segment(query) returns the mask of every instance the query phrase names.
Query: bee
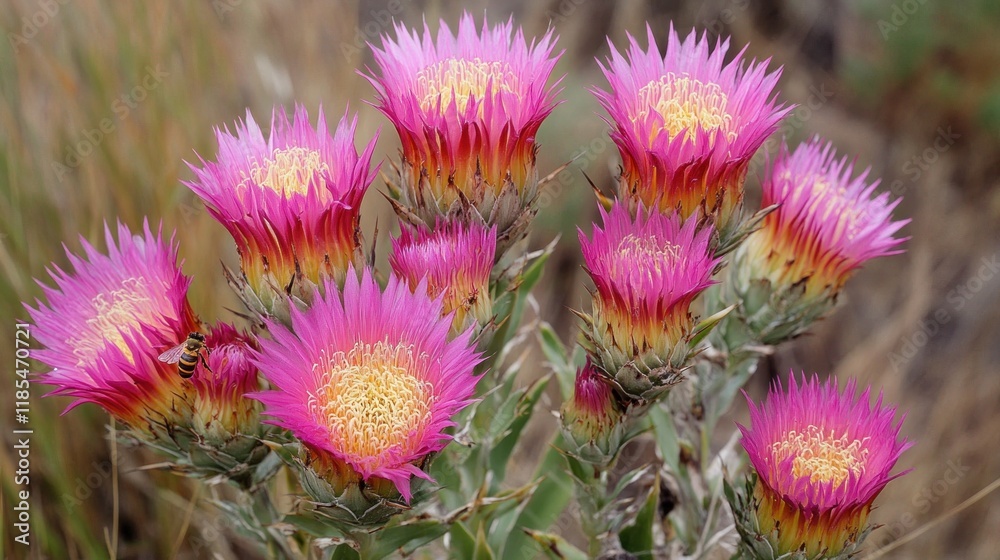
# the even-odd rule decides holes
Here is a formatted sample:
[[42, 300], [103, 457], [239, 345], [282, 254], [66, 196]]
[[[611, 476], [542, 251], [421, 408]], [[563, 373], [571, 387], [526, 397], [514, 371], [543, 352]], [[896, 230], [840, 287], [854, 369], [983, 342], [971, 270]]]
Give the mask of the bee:
[[211, 372], [206, 356], [210, 354], [210, 350], [206, 344], [204, 335], [193, 331], [184, 342], [162, 353], [159, 357], [160, 361], [171, 364], [178, 363], [178, 372], [181, 377], [186, 379], [192, 376], [197, 365], [200, 360], [205, 369]]

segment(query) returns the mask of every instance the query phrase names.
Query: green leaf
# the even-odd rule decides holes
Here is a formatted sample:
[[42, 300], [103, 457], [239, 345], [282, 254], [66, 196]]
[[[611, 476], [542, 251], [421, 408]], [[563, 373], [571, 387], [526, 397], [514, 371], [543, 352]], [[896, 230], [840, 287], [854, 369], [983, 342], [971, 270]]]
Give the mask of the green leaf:
[[611, 490], [609, 491], [608, 496], [610, 500], [616, 500], [624, 492], [626, 488], [636, 482], [645, 475], [653, 467], [650, 465], [643, 465], [623, 475]]
[[588, 555], [567, 542], [561, 537], [555, 534], [541, 532], [528, 529], [524, 529], [525, 533], [529, 535], [541, 549], [545, 553], [546, 557], [558, 560], [588, 560]]
[[348, 544], [339, 544], [332, 552], [329, 557], [330, 560], [360, 560], [360, 557], [357, 551]]
[[[576, 356], [569, 356], [565, 347], [549, 323], [543, 322], [539, 325], [538, 334], [541, 348], [547, 360], [550, 367], [555, 374], [559, 382], [560, 390], [563, 400], [567, 400], [572, 396], [573, 392], [577, 368], [573, 361]], [[573, 347], [575, 352], [577, 347]]]
[[680, 447], [676, 430], [672, 419], [667, 411], [659, 406], [654, 406], [649, 409], [648, 414], [653, 424], [655, 437], [657, 443], [662, 457], [673, 473], [680, 473]]
[[451, 525], [450, 534], [451, 538], [449, 546], [451, 557], [462, 560], [472, 557], [476, 546], [476, 540], [463, 522], [456, 522]]
[[267, 454], [254, 469], [252, 477], [252, 481], [253, 485], [258, 485], [274, 476], [284, 463], [284, 460], [276, 453], [271, 452]]
[[[565, 475], [566, 466], [565, 458], [558, 448], [564, 445], [561, 434], [558, 434], [550, 445], [537, 471], [535, 477], [540, 479], [540, 483], [518, 519], [516, 526], [526, 529], [541, 530], [551, 526], [567, 506], [575, 490], [571, 478]], [[517, 532], [512, 532], [502, 555], [503, 560], [522, 560], [528, 556], [527, 551], [533, 546], [528, 535]]]
[[297, 465], [300, 448], [300, 444], [296, 443], [281, 444], [265, 440], [262, 442], [285, 463], [291, 466]]
[[656, 516], [659, 499], [659, 493], [660, 485], [659, 476], [656, 476], [646, 499], [637, 514], [634, 523], [622, 529], [619, 536], [622, 547], [626, 550], [634, 554], [641, 560], [653, 560], [652, 552], [654, 545], [654, 535], [653, 528], [656, 521]]
[[491, 345], [493, 355], [499, 355], [499, 351], [508, 343], [520, 325], [526, 301], [528, 296], [541, 277], [545, 264], [554, 250], [557, 238], [543, 249], [535, 253], [534, 259], [525, 269], [520, 277], [520, 283], [516, 289], [513, 306], [510, 315]]
[[313, 536], [320, 537], [335, 537], [348, 538], [348, 534], [335, 529], [322, 520], [310, 515], [302, 514], [289, 514], [282, 517], [282, 523], [288, 524], [293, 526], [297, 529]]
[[448, 526], [435, 519], [420, 519], [404, 522], [399, 525], [387, 527], [373, 534], [372, 539], [373, 545], [366, 553], [366, 557], [373, 558], [384, 558], [406, 545], [410, 548], [415, 548], [420, 545], [425, 544], [438, 538], [448, 531]]
[[698, 323], [694, 329], [689, 344], [692, 349], [698, 345], [731, 311], [737, 306], [734, 304], [714, 314]]
[[549, 378], [545, 377], [537, 381], [525, 391], [518, 401], [517, 412], [513, 420], [506, 429], [506, 435], [496, 444], [490, 452], [490, 468], [494, 475], [494, 484], [501, 484], [505, 478], [507, 466], [515, 446], [534, 411], [536, 405], [548, 383]]
[[475, 547], [472, 560], [494, 560], [495, 557], [490, 547], [482, 524], [480, 524], [476, 537]]
[[492, 516], [493, 520], [490, 533], [490, 541], [492, 549], [502, 558], [511, 534], [517, 531], [516, 525], [522, 513], [529, 503], [527, 498], [518, 501], [515, 507]]

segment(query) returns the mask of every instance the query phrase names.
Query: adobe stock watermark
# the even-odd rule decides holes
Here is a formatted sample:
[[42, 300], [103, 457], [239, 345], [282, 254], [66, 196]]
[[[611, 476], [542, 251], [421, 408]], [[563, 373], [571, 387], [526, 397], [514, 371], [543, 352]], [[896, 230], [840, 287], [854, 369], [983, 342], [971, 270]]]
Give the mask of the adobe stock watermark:
[[890, 192], [897, 197], [902, 195], [914, 184], [940, 159], [941, 155], [951, 149], [961, 135], [953, 131], [951, 126], [942, 126], [937, 129], [936, 134], [930, 145], [919, 153], [906, 160], [901, 169], [902, 173], [906, 176], [906, 180], [902, 179], [894, 180], [889, 187]]
[[84, 477], [77, 477], [74, 484], [72, 492], [64, 494], [62, 500], [64, 505], [68, 511], [71, 511], [93, 496], [95, 491], [111, 478], [113, 466], [109, 460], [104, 460], [99, 462], [94, 460], [91, 464], [92, 471]]
[[715, 36], [720, 36], [724, 34], [727, 26], [735, 22], [737, 17], [745, 12], [750, 5], [750, 0], [733, 0], [724, 8], [720, 10], [714, 19], [703, 21], [700, 26], [703, 29], [710, 35]]
[[389, 0], [385, 8], [369, 10], [365, 15], [370, 18], [363, 24], [355, 26], [351, 41], [342, 41], [340, 49], [345, 61], [350, 62], [367, 48], [368, 42], [377, 43], [381, 35], [390, 28], [393, 22], [404, 10], [404, 0]]
[[546, 11], [545, 15], [551, 23], [558, 24], [565, 23], [577, 10], [580, 6], [587, 2], [587, 0], [560, 0], [554, 9], [550, 8]]
[[63, 159], [52, 161], [51, 166], [58, 180], [62, 182], [67, 175], [81, 164], [83, 160], [95, 152], [105, 139], [117, 129], [119, 124], [127, 119], [140, 103], [147, 99], [150, 93], [158, 87], [169, 74], [158, 66], [147, 66], [145, 75], [137, 85], [113, 100], [109, 107], [111, 115], [103, 118], [99, 121], [96, 127], [83, 129], [77, 136], [77, 140], [66, 145], [63, 151]]
[[779, 126], [778, 133], [769, 137], [765, 145], [770, 153], [776, 153], [778, 147], [782, 138], [790, 137], [792, 133], [799, 130], [813, 117], [815, 113], [828, 104], [836, 93], [825, 81], [817, 85], [810, 85], [809, 90], [809, 95], [803, 103], [799, 104], [784, 118]]
[[8, 32], [8, 40], [15, 55], [20, 53], [20, 49], [36, 37], [40, 30], [53, 21], [59, 13], [62, 7], [68, 4], [70, 0], [37, 0], [37, 10], [21, 18], [21, 27], [15, 32]]
[[889, 35], [897, 31], [909, 21], [911, 17], [919, 11], [921, 7], [927, 3], [927, 0], [904, 0], [893, 4], [888, 19], [878, 19], [877, 25], [883, 40], [887, 40]]
[[234, 11], [238, 7], [244, 3], [244, 0], [212, 0], [211, 6], [220, 20], [224, 20], [227, 14]]
[[946, 303], [934, 311], [931, 316], [920, 321], [918, 330], [903, 338], [896, 349], [889, 354], [890, 363], [894, 371], [898, 372], [910, 362], [929, 341], [941, 331], [942, 327], [953, 320], [953, 314], [965, 308], [1000, 272], [1000, 254], [996, 254], [982, 258], [974, 274], [946, 293]]
[[894, 520], [885, 524], [882, 529], [876, 531], [868, 542], [874, 545], [874, 552], [890, 544], [905, 535], [917, 526], [919, 516], [927, 513], [950, 492], [953, 487], [971, 471], [971, 467], [964, 465], [959, 461], [950, 460], [945, 463], [945, 468], [940, 478], [913, 494], [910, 502], [911, 508]]

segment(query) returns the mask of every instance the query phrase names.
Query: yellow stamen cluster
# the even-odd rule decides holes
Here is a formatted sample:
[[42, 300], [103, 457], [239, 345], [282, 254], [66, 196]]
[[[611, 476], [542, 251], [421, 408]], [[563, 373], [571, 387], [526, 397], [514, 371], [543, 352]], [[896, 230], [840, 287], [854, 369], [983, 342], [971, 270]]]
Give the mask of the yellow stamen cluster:
[[490, 87], [490, 93], [519, 91], [519, 80], [508, 63], [500, 61], [488, 62], [476, 58], [469, 60], [465, 59], [449, 58], [421, 70], [417, 75], [418, 91], [422, 93], [420, 104], [422, 110], [427, 111], [436, 110], [439, 98], [443, 110], [454, 99], [460, 114], [465, 112], [470, 96], [476, 99], [479, 104], [479, 115], [481, 118], [483, 109], [482, 101], [487, 93], [487, 88]]
[[867, 440], [849, 439], [846, 433], [838, 437], [832, 429], [826, 432], [816, 425], [810, 425], [803, 431], [790, 430], [781, 441], [772, 444], [775, 461], [779, 463], [793, 456], [792, 473], [797, 478], [808, 477], [812, 483], [832, 482], [835, 487], [839, 487], [852, 473], [857, 479], [864, 471], [869, 450], [864, 445]]
[[[251, 181], [255, 184], [269, 189], [287, 198], [293, 195], [307, 195], [315, 177], [324, 172], [329, 172], [329, 168], [319, 151], [301, 147], [293, 147], [284, 149], [275, 149], [270, 157], [261, 162], [255, 160], [251, 164], [249, 175], [243, 182]], [[317, 197], [322, 202], [330, 201], [331, 195], [327, 189], [321, 185], [316, 190]]]
[[[732, 130], [733, 117], [727, 110], [728, 98], [717, 83], [705, 83], [687, 76], [678, 76], [673, 73], [668, 73], [659, 79], [648, 83], [639, 90], [637, 102], [639, 109], [636, 120], [644, 120], [650, 109], [655, 110], [664, 119], [663, 128], [672, 139], [685, 130], [687, 140], [693, 140], [699, 127], [710, 133], [722, 128], [730, 142], [736, 137], [736, 131]], [[661, 131], [651, 131], [651, 142]]]
[[618, 248], [619, 259], [624, 262], [633, 262], [642, 266], [655, 268], [660, 273], [666, 272], [665, 268], [672, 268], [680, 259], [680, 246], [659, 238], [655, 235], [651, 236], [639, 237], [633, 234], [629, 234], [621, 239]]
[[121, 333], [136, 326], [148, 315], [151, 304], [151, 300], [147, 294], [145, 278], [133, 277], [123, 281], [120, 289], [98, 294], [91, 301], [95, 315], [87, 320], [88, 331], [81, 338], [70, 342], [81, 366], [89, 362], [109, 343], [114, 344], [132, 361], [132, 356]]
[[414, 433], [419, 433], [429, 419], [433, 397], [431, 385], [419, 377], [421, 371], [426, 369], [426, 355], [415, 355], [413, 346], [402, 344], [392, 345], [388, 343], [365, 344], [359, 342], [349, 353], [337, 352], [327, 360], [314, 366], [322, 369], [323, 375], [320, 393], [312, 404], [325, 419], [336, 439], [335, 446], [344, 454], [355, 457], [376, 457], [392, 447], [415, 443]]

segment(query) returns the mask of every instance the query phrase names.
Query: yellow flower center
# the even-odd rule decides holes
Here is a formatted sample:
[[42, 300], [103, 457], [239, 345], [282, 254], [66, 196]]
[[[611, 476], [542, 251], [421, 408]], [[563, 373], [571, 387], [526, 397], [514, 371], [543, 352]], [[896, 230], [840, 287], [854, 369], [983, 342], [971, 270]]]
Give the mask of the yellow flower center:
[[133, 277], [123, 281], [120, 289], [98, 294], [91, 301], [94, 316], [86, 320], [87, 327], [84, 336], [71, 342], [80, 366], [89, 362], [104, 348], [110, 343], [115, 345], [132, 361], [132, 355], [124, 340], [121, 331], [137, 326], [149, 313], [151, 302], [144, 277]]
[[[655, 110], [664, 120], [663, 129], [672, 139], [685, 130], [687, 140], [692, 140], [695, 136], [698, 128], [710, 133], [722, 128], [730, 142], [737, 136], [732, 129], [733, 117], [727, 110], [728, 98], [717, 83], [705, 83], [689, 77], [669, 73], [645, 85], [638, 91], [638, 103], [639, 111], [635, 120], [645, 119], [650, 109]], [[651, 142], [661, 131], [651, 131]]]
[[509, 64], [500, 61], [488, 62], [475, 58], [470, 60], [466, 59], [449, 58], [422, 69], [417, 75], [417, 83], [419, 87], [421, 109], [425, 111], [436, 110], [439, 97], [442, 110], [455, 100], [459, 113], [465, 112], [470, 96], [479, 102], [479, 116], [482, 116], [483, 107], [482, 102], [487, 94], [503, 91], [512, 92], [519, 90], [520, 81]]
[[869, 450], [864, 445], [867, 440], [849, 439], [846, 433], [837, 437], [833, 431], [825, 432], [818, 426], [810, 425], [802, 432], [794, 430], [789, 431], [782, 440], [771, 444], [775, 461], [779, 463], [790, 457], [794, 457], [792, 465], [793, 476], [800, 478], [808, 476], [812, 483], [831, 482], [837, 488], [852, 474], [858, 478], [864, 471]]
[[621, 261], [638, 263], [644, 269], [654, 269], [658, 272], [663, 272], [667, 267], [671, 267], [677, 263], [680, 258], [680, 246], [659, 238], [656, 235], [641, 237], [629, 233], [619, 242], [617, 256]]
[[322, 172], [329, 172], [329, 168], [319, 151], [300, 147], [292, 147], [283, 149], [275, 149], [270, 157], [261, 162], [255, 160], [251, 162], [249, 178], [254, 184], [268, 188], [286, 198], [292, 195], [307, 195], [310, 189], [315, 189], [320, 201], [327, 202], [330, 198], [330, 192], [320, 183], [313, 183]]
[[349, 456], [375, 458], [394, 446], [416, 445], [414, 434], [420, 431], [429, 419], [433, 400], [431, 384], [418, 378], [415, 374], [424, 369], [426, 356], [414, 354], [413, 347], [401, 343], [394, 346], [381, 341], [373, 345], [358, 342], [349, 353], [338, 352], [321, 364], [317, 364], [324, 372], [318, 402], [320, 411], [334, 434], [336, 448]]

